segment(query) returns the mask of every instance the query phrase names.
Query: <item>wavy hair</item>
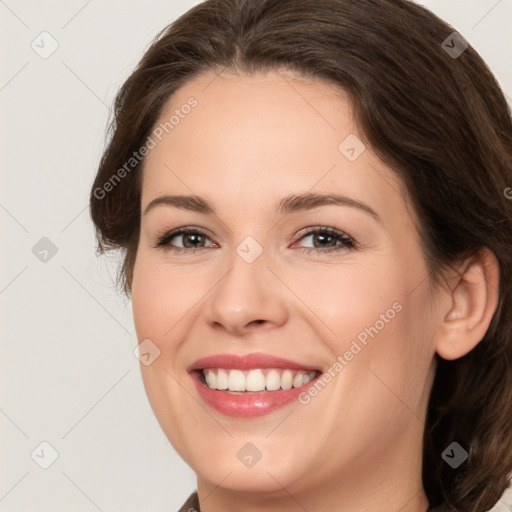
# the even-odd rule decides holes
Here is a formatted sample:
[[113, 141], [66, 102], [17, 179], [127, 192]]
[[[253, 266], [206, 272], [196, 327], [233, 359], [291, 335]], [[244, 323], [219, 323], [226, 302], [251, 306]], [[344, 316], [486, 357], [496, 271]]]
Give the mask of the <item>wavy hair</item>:
[[[140, 229], [140, 177], [144, 160], [133, 163], [133, 169], [113, 184], [112, 178], [145, 142], [170, 96], [186, 81], [209, 70], [242, 73], [287, 69], [334, 84], [349, 94], [358, 124], [366, 143], [402, 178], [417, 216], [425, 257], [433, 282], [438, 282], [443, 268], [476, 253], [481, 247], [488, 247], [498, 259], [500, 272], [499, 303], [488, 330], [477, 346], [463, 357], [450, 361], [439, 358], [429, 401], [423, 443], [423, 484], [431, 507], [445, 501], [452, 510], [463, 512], [485, 512], [494, 506], [508, 486], [512, 468], [512, 204], [512, 114], [496, 79], [471, 45], [466, 48], [453, 28], [426, 9], [408, 0], [208, 0], [191, 9], [162, 31], [147, 50], [139, 64], [118, 92], [107, 144], [90, 194], [90, 209], [100, 252], [119, 248], [124, 255], [118, 278], [128, 296], [131, 292], [131, 283]], [[454, 471], [441, 457], [443, 451], [455, 440], [470, 453], [466, 461]]]

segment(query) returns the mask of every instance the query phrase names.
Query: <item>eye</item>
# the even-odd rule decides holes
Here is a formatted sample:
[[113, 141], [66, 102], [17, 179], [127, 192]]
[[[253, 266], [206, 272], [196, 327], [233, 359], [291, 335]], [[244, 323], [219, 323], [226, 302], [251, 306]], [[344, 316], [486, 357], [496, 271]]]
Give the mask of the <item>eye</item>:
[[[177, 253], [186, 252], [199, 252], [205, 249], [205, 240], [209, 239], [205, 232], [197, 228], [188, 228], [187, 227], [178, 229], [157, 237], [155, 248], [162, 248], [166, 251], [169, 251]], [[175, 246], [170, 243], [175, 238], [182, 241], [180, 246]]]
[[[206, 232], [198, 228], [185, 227], [157, 236], [156, 241], [155, 248], [159, 248], [176, 253], [183, 253], [188, 252], [196, 253], [205, 251], [209, 247], [215, 246], [215, 243], [209, 246], [205, 245], [207, 240], [210, 240]], [[354, 240], [345, 233], [334, 228], [326, 227], [316, 227], [303, 233], [299, 240], [304, 240], [310, 237], [314, 244], [320, 244], [316, 247], [304, 247], [297, 249], [302, 252], [331, 253], [330, 252], [354, 249], [356, 245]], [[181, 244], [177, 246], [172, 243], [174, 239], [181, 240]]]
[[331, 253], [331, 252], [354, 249], [356, 244], [354, 240], [345, 233], [334, 228], [326, 227], [316, 227], [306, 232], [299, 240], [311, 238], [314, 244], [316, 243], [320, 244], [319, 247], [303, 247], [299, 249], [302, 252]]

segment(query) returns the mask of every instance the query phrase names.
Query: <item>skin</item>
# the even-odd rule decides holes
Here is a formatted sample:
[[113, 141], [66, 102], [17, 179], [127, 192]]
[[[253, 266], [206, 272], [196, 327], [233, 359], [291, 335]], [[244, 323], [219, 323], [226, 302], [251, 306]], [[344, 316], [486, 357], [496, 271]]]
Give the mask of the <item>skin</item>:
[[[416, 222], [399, 178], [367, 147], [355, 161], [349, 161], [337, 148], [350, 133], [365, 141], [356, 125], [347, 95], [327, 84], [282, 71], [255, 75], [206, 73], [186, 83], [169, 101], [160, 119], [164, 121], [192, 95], [199, 103], [146, 157], [142, 184], [141, 231], [132, 284], [133, 314], [139, 342], [149, 338], [162, 352], [150, 366], [141, 365], [143, 381], [152, 409], [171, 444], [196, 473], [202, 511], [319, 511], [324, 510], [425, 512], [429, 506], [421, 481], [422, 439], [428, 399], [435, 372], [435, 353], [452, 360], [467, 353], [483, 337], [497, 303], [497, 263], [488, 251], [446, 275], [446, 285], [436, 290], [427, 275]], [[374, 325], [395, 302], [403, 307], [306, 406], [296, 402], [267, 415], [251, 419], [227, 417], [204, 405], [185, 368], [199, 358], [215, 354], [263, 352], [316, 366], [326, 372], [364, 329]], [[355, 207], [331, 205], [280, 215], [275, 207], [283, 197], [304, 192], [338, 193], [370, 206], [381, 220]], [[176, 254], [154, 246], [158, 235], [183, 226], [203, 228], [209, 234], [197, 244], [204, 252]], [[215, 216], [162, 205], [143, 213], [152, 199], [165, 194], [201, 195], [215, 205]], [[325, 254], [331, 244], [303, 234], [316, 226], [337, 228], [356, 240], [356, 247]], [[253, 263], [247, 263], [235, 250], [247, 236], [252, 236], [264, 251]], [[236, 453], [250, 441], [263, 456], [251, 469], [242, 464]], [[171, 242], [180, 248], [191, 239], [180, 235]], [[319, 252], [302, 253], [299, 248], [316, 248]]]

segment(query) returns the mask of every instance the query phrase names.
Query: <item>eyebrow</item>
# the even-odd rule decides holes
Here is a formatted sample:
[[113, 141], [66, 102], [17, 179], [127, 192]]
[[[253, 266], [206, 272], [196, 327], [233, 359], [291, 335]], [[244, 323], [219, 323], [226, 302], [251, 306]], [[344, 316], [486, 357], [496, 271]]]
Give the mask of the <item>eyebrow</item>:
[[[308, 210], [321, 206], [330, 205], [346, 206], [356, 208], [369, 214], [378, 221], [381, 222], [380, 216], [370, 207], [363, 203], [342, 195], [330, 194], [302, 193], [304, 194], [293, 194], [284, 198], [277, 204], [276, 209], [278, 213], [286, 214], [296, 212]], [[212, 204], [203, 197], [196, 195], [187, 196], [183, 195], [164, 195], [156, 198], [149, 202], [144, 212], [144, 215], [153, 209], [158, 206], [168, 206], [204, 214], [215, 215], [215, 210]]]

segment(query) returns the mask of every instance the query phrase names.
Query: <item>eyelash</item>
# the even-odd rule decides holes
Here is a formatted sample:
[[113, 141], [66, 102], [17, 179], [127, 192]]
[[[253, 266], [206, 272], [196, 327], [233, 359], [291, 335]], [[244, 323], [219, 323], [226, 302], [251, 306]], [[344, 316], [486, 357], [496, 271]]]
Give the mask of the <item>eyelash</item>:
[[[305, 253], [327, 253], [338, 252], [342, 250], [349, 250], [357, 248], [354, 240], [343, 232], [334, 228], [326, 227], [316, 227], [301, 235], [300, 240], [312, 235], [319, 234], [326, 234], [333, 237], [342, 243], [338, 246], [330, 247], [326, 249], [318, 248], [301, 248], [296, 250]], [[197, 254], [209, 249], [207, 248], [190, 248], [174, 247], [170, 245], [170, 241], [175, 237], [186, 234], [199, 234], [208, 237], [206, 232], [197, 228], [186, 228], [188, 227], [175, 230], [156, 237], [156, 241], [155, 248], [162, 248], [167, 252], [169, 251], [177, 254], [181, 253], [190, 252]]]

